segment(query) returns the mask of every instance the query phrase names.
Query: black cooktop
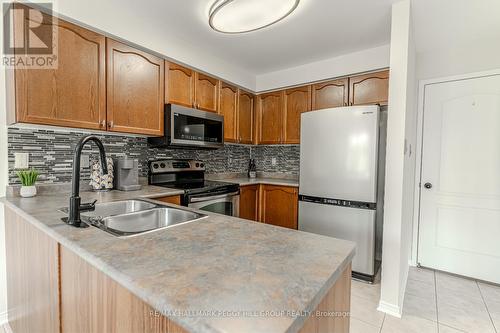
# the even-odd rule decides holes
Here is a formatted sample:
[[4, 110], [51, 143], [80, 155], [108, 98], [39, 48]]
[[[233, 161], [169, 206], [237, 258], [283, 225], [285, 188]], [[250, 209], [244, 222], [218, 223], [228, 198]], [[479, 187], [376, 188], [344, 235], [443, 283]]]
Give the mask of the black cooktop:
[[197, 181], [175, 182], [170, 183], [156, 184], [154, 185], [158, 186], [166, 187], [184, 190], [185, 194], [197, 194], [201, 193], [224, 192], [228, 193], [229, 192], [236, 191], [240, 188], [238, 184], [224, 182], [205, 180], [201, 180]]

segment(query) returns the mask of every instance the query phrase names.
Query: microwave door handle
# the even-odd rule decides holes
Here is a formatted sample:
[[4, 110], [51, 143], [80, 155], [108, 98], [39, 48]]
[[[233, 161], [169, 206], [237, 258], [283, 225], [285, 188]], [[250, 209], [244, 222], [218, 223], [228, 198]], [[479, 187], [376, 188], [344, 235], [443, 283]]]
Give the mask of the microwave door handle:
[[240, 193], [237, 191], [235, 192], [233, 192], [225, 194], [213, 196], [196, 197], [190, 198], [189, 202], [190, 201], [192, 203], [199, 202], [208, 201], [225, 198], [232, 196], [238, 195]]

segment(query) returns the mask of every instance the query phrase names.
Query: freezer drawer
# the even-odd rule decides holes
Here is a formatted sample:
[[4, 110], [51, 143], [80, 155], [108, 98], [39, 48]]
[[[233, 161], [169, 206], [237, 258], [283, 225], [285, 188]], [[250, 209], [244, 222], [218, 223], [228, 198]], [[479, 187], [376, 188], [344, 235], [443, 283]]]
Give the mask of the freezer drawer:
[[352, 267], [352, 271], [368, 275], [375, 275], [375, 232], [376, 210], [359, 209], [299, 201], [299, 230], [352, 241], [356, 243], [356, 254], [353, 260]]

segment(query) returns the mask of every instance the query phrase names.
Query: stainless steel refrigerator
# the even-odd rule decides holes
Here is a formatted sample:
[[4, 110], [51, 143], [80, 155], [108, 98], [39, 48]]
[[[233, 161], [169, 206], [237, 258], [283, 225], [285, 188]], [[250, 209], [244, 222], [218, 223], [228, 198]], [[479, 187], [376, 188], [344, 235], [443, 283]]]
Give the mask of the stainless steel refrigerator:
[[301, 114], [299, 206], [299, 230], [320, 234], [356, 242], [357, 246], [352, 268], [354, 277], [373, 282], [381, 260], [381, 254], [385, 160], [386, 124], [387, 114], [386, 109], [378, 106], [353, 106], [318, 110]]

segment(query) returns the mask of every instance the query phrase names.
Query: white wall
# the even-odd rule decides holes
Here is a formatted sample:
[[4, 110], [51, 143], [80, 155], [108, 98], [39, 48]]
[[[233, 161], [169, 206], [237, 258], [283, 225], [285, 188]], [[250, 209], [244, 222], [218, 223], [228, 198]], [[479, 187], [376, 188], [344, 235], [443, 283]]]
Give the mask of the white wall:
[[414, 156], [416, 119], [416, 107], [415, 48], [413, 38], [410, 0], [404, 0], [393, 5], [392, 15], [390, 61], [389, 101], [387, 145], [383, 243], [381, 294], [379, 310], [395, 316], [401, 316], [408, 271], [408, 265], [411, 249], [411, 236], [413, 213], [413, 199], [415, 160]]
[[449, 47], [444, 40], [441, 48], [419, 52], [417, 54], [417, 77], [420, 79], [429, 79], [485, 71], [500, 68], [500, 42], [496, 41], [476, 39], [478, 40], [469, 41], [460, 46]]
[[389, 58], [390, 48], [388, 44], [380, 47], [373, 48], [344, 55], [279, 71], [258, 75], [256, 79], [256, 90], [260, 92], [290, 86], [343, 76], [351, 74], [385, 68], [389, 66]]
[[[0, 66], [0, 197], [5, 196], [5, 191], [7, 184], [8, 171], [7, 160], [7, 140], [6, 117], [6, 104], [5, 81], [5, 70]], [[7, 301], [6, 278], [5, 244], [4, 219], [3, 205], [0, 203], [0, 327], [5, 320], [7, 320]], [[3, 28], [0, 28], [0, 45], [3, 45]], [[0, 15], [0, 27], [3, 27], [3, 15]]]

